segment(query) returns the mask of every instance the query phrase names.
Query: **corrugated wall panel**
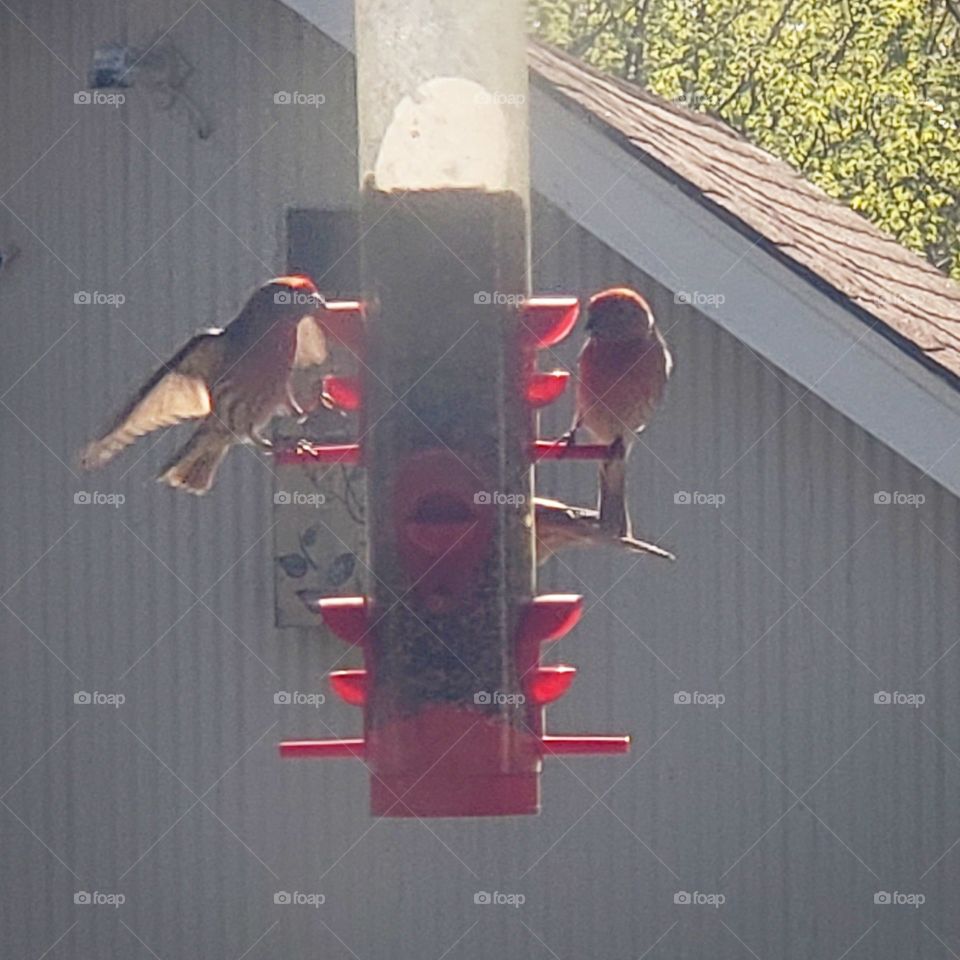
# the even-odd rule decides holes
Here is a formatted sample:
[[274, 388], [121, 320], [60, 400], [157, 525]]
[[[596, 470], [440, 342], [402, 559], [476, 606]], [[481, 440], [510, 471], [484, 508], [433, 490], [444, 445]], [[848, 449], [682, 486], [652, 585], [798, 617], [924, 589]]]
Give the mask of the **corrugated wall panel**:
[[[331, 702], [316, 710], [274, 705], [277, 689], [325, 692], [324, 671], [341, 652], [306, 631], [276, 631], [272, 625], [271, 468], [247, 450], [234, 453], [214, 494], [198, 503], [152, 484], [171, 442], [148, 443], [99, 476], [74, 476], [71, 455], [140, 376], [194, 328], [229, 318], [253, 282], [285, 265], [285, 208], [349, 206], [355, 189], [351, 65], [340, 50], [271, 1], [67, 5], [10, 1], [0, 12], [4, 145], [0, 174], [0, 249], [13, 240], [23, 253], [0, 274], [3, 521], [5, 551], [0, 559], [4, 653], [0, 935], [4, 956], [91, 957], [447, 956], [674, 957], [937, 957], [960, 944], [960, 923], [950, 898], [959, 878], [957, 671], [957, 502], [712, 324], [542, 204], [534, 216], [537, 289], [588, 294], [607, 284], [629, 282], [647, 291], [679, 361], [666, 404], [630, 463], [636, 528], [677, 550], [674, 568], [612, 555], [569, 555], [543, 568], [542, 589], [582, 590], [590, 612], [555, 655], [582, 668], [573, 692], [549, 712], [554, 729], [630, 730], [636, 741], [631, 758], [549, 761], [541, 818], [493, 822], [372, 822], [366, 814], [366, 774], [358, 764], [279, 764], [273, 744], [282, 734], [356, 732], [356, 711]], [[93, 45], [112, 39], [143, 46], [165, 32], [196, 70], [188, 88], [215, 124], [211, 139], [199, 141], [182, 111], [164, 112], [136, 88], [120, 110], [72, 104]], [[583, 504], [594, 498], [592, 467], [572, 463], [542, 470], [541, 489]], [[278, 89], [325, 94], [320, 110], [275, 107]], [[523, 893], [522, 909], [474, 906], [479, 889]], [[874, 906], [876, 890], [925, 894], [923, 908]], [[123, 293], [122, 308], [74, 306], [76, 290]], [[273, 905], [276, 890], [324, 893], [322, 908]], [[926, 694], [923, 708], [874, 705], [878, 690]], [[722, 908], [673, 905], [678, 890], [725, 894]], [[123, 907], [74, 905], [77, 890], [125, 894]], [[124, 494], [121, 508], [74, 504], [77, 490]], [[78, 691], [124, 694], [121, 708], [73, 704]], [[925, 495], [921, 508], [873, 503], [877, 490]], [[677, 691], [724, 695], [721, 708], [674, 704]], [[674, 503], [678, 491], [725, 495], [722, 507]], [[545, 413], [545, 432], [568, 427], [568, 408]], [[642, 211], [617, 210], [615, 189], [604, 202], [643, 231]], [[573, 342], [548, 359], [573, 364]], [[76, 121], [60, 145], [24, 172]]]

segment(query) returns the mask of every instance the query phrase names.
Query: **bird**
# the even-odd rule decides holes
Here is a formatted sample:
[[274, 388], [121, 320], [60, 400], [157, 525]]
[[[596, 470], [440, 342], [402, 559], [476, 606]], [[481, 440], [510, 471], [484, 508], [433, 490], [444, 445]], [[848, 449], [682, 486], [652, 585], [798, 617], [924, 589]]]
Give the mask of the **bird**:
[[642, 541], [629, 536], [620, 536], [610, 528], [601, 525], [599, 511], [590, 508], [574, 506], [552, 499], [536, 497], [534, 501], [538, 564], [544, 563], [549, 557], [563, 549], [577, 547], [618, 547], [628, 551], [646, 554], [673, 561], [677, 558], [672, 553], [654, 544]]
[[622, 536], [629, 537], [631, 528], [625, 493], [626, 460], [636, 436], [648, 425], [663, 396], [673, 365], [672, 357], [648, 303], [640, 294], [630, 288], [616, 287], [597, 293], [588, 302], [586, 328], [588, 336], [579, 355], [576, 389], [576, 410], [573, 424], [566, 437], [572, 444], [579, 429], [584, 427], [597, 442], [610, 448], [608, 455], [600, 467], [599, 511], [601, 523], [614, 529]]
[[207, 329], [195, 335], [150, 377], [100, 437], [87, 445], [79, 456], [80, 467], [90, 470], [102, 467], [141, 436], [191, 419], [202, 423], [161, 470], [158, 481], [200, 496], [211, 489], [218, 467], [233, 444], [250, 443], [269, 452], [272, 443], [263, 434], [275, 414], [305, 415], [293, 394], [289, 381], [294, 368], [323, 364], [327, 355], [326, 338], [320, 322], [325, 302], [311, 279], [303, 275], [288, 275], [269, 280], [254, 291], [238, 315], [222, 329]]

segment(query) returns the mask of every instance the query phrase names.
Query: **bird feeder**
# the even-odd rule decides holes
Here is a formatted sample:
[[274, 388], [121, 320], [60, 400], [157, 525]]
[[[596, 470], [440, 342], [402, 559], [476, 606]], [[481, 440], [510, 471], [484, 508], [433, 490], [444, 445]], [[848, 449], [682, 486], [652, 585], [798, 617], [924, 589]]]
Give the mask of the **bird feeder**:
[[569, 377], [564, 371], [537, 371], [536, 352], [568, 335], [578, 315], [576, 299], [530, 298], [527, 79], [523, 7], [514, 0], [477, 0], [465, 6], [444, 0], [356, 0], [357, 76], [364, 306], [338, 315], [339, 336], [363, 348], [357, 376], [328, 378], [324, 387], [332, 403], [360, 413], [358, 444], [298, 449], [279, 455], [283, 462], [356, 462], [366, 468], [370, 585], [367, 597], [306, 598], [335, 634], [363, 650], [364, 670], [337, 671], [329, 678], [337, 695], [364, 710], [363, 739], [289, 741], [280, 748], [287, 757], [363, 757], [371, 772], [371, 811], [376, 815], [428, 817], [527, 814], [539, 811], [542, 758], [546, 754], [624, 752], [629, 738], [547, 735], [543, 707], [566, 693], [576, 672], [569, 665], [541, 665], [541, 646], [567, 633], [580, 617], [581, 597], [565, 595], [537, 596], [534, 557], [533, 464], [545, 457], [598, 458], [606, 449], [535, 440], [536, 409], [560, 397]]

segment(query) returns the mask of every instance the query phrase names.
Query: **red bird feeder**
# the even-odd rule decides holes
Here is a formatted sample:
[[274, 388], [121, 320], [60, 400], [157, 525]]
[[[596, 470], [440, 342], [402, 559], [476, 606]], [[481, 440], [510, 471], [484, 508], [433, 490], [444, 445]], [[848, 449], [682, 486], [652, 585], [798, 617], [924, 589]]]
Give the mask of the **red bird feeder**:
[[421, 30], [409, 5], [356, 0], [358, 116], [364, 305], [327, 305], [328, 334], [351, 348], [360, 360], [357, 377], [327, 377], [324, 393], [334, 405], [359, 412], [360, 440], [354, 445], [300, 447], [277, 453], [280, 462], [361, 464], [366, 471], [369, 596], [303, 599], [339, 637], [362, 650], [364, 669], [339, 670], [330, 677], [334, 692], [363, 711], [363, 739], [287, 741], [280, 746], [284, 757], [363, 757], [371, 773], [371, 812], [380, 816], [447, 817], [531, 814], [539, 811], [542, 758], [552, 753], [622, 753], [629, 738], [546, 735], [544, 708], [568, 692], [576, 673], [568, 664], [541, 665], [541, 647], [572, 630], [582, 611], [581, 597], [568, 595], [536, 596], [533, 468], [539, 458], [597, 459], [608, 450], [536, 439], [536, 409], [561, 397], [570, 377], [565, 371], [537, 371], [536, 352], [564, 340], [578, 319], [576, 298], [529, 298], [529, 175], [524, 7], [513, 0], [474, 0], [470, 18], [451, 18], [440, 32]]
[[[475, 585], [482, 580], [501, 506], [494, 496], [477, 495], [477, 467], [470, 464], [471, 451], [429, 446], [387, 464], [386, 487], [394, 492], [385, 501], [392, 560], [405, 577], [395, 596], [303, 598], [339, 639], [362, 648], [366, 669], [339, 670], [330, 675], [331, 688], [345, 702], [364, 710], [364, 738], [287, 741], [281, 744], [281, 756], [293, 758], [363, 758], [371, 770], [371, 811], [384, 816], [480, 816], [534, 813], [539, 809], [539, 780], [544, 755], [622, 753], [629, 749], [629, 737], [546, 735], [544, 708], [569, 692], [577, 673], [572, 665], [540, 663], [542, 647], [574, 629], [583, 611], [582, 596], [563, 594], [535, 596], [516, 609], [505, 645], [494, 623], [470, 633], [472, 649], [457, 644], [451, 631], [464, 632], [479, 615]], [[527, 301], [513, 321], [524, 343], [518, 388], [528, 415], [533, 406], [533, 385], [544, 382], [534, 364], [536, 348], [557, 343], [559, 330], [566, 336], [576, 319], [576, 301], [543, 298]], [[282, 460], [323, 463], [367, 460], [359, 445], [301, 447], [277, 454]], [[557, 440], [524, 443], [526, 469], [537, 459], [569, 456], [593, 460], [607, 453], [604, 447], [572, 446]], [[393, 661], [380, 646], [385, 623], [395, 607], [409, 608], [409, 645], [401, 637]], [[325, 392], [343, 408], [364, 410], [358, 378], [326, 378]], [[492, 675], [516, 678], [516, 690], [484, 689], [468, 675], [482, 668], [488, 676], [492, 652], [496, 666], [507, 660], [507, 670]], [[377, 719], [378, 677], [395, 670], [402, 682], [382, 684], [406, 706]], [[458, 687], [451, 692], [439, 663], [461, 660]], [[418, 631], [422, 647], [433, 647], [433, 657], [417, 650]], [[559, 396], [567, 377], [548, 375], [560, 383]]]

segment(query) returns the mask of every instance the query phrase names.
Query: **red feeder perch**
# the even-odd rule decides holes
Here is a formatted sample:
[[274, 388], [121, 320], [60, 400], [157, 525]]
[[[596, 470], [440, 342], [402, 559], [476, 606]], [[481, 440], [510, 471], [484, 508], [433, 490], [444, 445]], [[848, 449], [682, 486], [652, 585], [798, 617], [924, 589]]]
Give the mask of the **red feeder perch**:
[[360, 448], [358, 444], [321, 445], [302, 443], [297, 447], [277, 450], [273, 455], [276, 462], [282, 465], [344, 464], [353, 465], [360, 463]]
[[569, 754], [583, 755], [588, 754], [624, 754], [630, 751], [630, 737], [626, 735], [618, 736], [549, 736], [542, 737], [543, 753], [556, 755]]
[[359, 759], [364, 760], [366, 755], [364, 739], [356, 739], [283, 741], [280, 745], [280, 753], [283, 758], [338, 759], [342, 758]]
[[[302, 444], [295, 448], [277, 450], [273, 457], [279, 464], [327, 464], [336, 463], [357, 464], [361, 462], [361, 453], [359, 445], [352, 444], [326, 445]], [[531, 450], [531, 456], [535, 461], [546, 460], [559, 460], [594, 461], [607, 459], [610, 451], [608, 447], [595, 444], [570, 444], [562, 438], [548, 440], [544, 439], [535, 441]]]
[[560, 438], [553, 440], [536, 440], [533, 455], [535, 460], [605, 460], [609, 455], [610, 451], [607, 446], [595, 444], [569, 444], [565, 438]]

